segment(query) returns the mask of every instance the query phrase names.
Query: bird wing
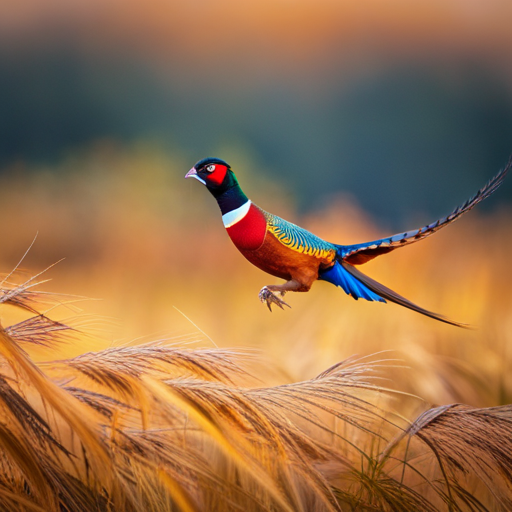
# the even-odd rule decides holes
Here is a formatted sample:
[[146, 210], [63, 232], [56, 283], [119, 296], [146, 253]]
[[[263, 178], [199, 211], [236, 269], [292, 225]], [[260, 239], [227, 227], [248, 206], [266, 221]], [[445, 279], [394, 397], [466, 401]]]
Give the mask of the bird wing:
[[267, 222], [267, 230], [271, 233], [285, 246], [295, 251], [322, 259], [327, 258], [334, 259], [336, 252], [336, 246], [319, 238], [310, 232], [298, 226], [268, 212], [264, 212]]
[[455, 221], [461, 216], [490, 195], [501, 185], [512, 165], [512, 156], [506, 167], [495, 176], [481, 189], [471, 198], [462, 205], [457, 208], [449, 215], [440, 219], [433, 223], [418, 229], [398, 234], [385, 238], [365, 243], [346, 246], [338, 246], [338, 256], [344, 261], [354, 265], [362, 264], [378, 256], [389, 252], [400, 247], [419, 241], [431, 235], [440, 229]]

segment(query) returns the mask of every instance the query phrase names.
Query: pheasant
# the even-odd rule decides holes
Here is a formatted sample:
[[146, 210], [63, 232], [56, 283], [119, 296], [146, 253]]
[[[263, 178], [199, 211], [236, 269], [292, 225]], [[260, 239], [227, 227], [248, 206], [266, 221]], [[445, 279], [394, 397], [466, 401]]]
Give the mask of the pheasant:
[[263, 210], [250, 201], [242, 190], [230, 165], [221, 159], [209, 157], [198, 161], [184, 177], [199, 180], [216, 199], [220, 208], [224, 225], [230, 238], [244, 257], [261, 270], [286, 281], [282, 284], [264, 286], [259, 293], [259, 298], [272, 312], [272, 305], [291, 307], [282, 299], [287, 292], [308, 292], [315, 280], [323, 280], [340, 287], [353, 298], [386, 303], [390, 301], [437, 320], [461, 327], [467, 326], [420, 307], [359, 271], [355, 266], [363, 264], [374, 258], [423, 239], [451, 223], [493, 193], [502, 183], [512, 164], [512, 157], [504, 169], [493, 178], [473, 197], [457, 208], [449, 215], [419, 229], [364, 243], [352, 245], [341, 245], [328, 242], [300, 227]]

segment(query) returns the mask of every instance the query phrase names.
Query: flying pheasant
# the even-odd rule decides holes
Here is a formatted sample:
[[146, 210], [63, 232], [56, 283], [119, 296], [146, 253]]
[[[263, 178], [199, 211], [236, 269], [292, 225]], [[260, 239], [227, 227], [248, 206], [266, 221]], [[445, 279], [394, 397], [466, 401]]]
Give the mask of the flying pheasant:
[[284, 284], [264, 286], [258, 296], [270, 308], [273, 303], [283, 309], [284, 305], [290, 307], [282, 298], [288, 291], [307, 292], [316, 280], [323, 280], [340, 287], [356, 300], [360, 298], [370, 301], [384, 302], [388, 300], [440, 321], [462, 327], [466, 325], [447, 319], [443, 316], [420, 307], [362, 273], [354, 267], [381, 255], [423, 239], [451, 223], [493, 193], [502, 183], [512, 164], [512, 157], [504, 169], [488, 182], [476, 195], [454, 210], [450, 215], [424, 227], [385, 238], [355, 245], [340, 245], [327, 242], [304, 229], [263, 210], [251, 202], [243, 192], [229, 164], [219, 158], [205, 158], [196, 163], [184, 177], [198, 179], [216, 199], [221, 210], [223, 223], [233, 243], [250, 262], [267, 273], [286, 280]]

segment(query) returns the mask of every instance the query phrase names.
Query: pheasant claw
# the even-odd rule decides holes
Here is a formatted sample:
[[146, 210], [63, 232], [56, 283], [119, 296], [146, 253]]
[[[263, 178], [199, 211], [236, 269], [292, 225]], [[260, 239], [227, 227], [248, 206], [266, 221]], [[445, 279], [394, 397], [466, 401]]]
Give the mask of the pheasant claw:
[[274, 304], [283, 309], [283, 304], [290, 308], [292, 307], [265, 286], [261, 290], [259, 293], [259, 298], [262, 303], [266, 303], [269, 310], [272, 312], [271, 306]]

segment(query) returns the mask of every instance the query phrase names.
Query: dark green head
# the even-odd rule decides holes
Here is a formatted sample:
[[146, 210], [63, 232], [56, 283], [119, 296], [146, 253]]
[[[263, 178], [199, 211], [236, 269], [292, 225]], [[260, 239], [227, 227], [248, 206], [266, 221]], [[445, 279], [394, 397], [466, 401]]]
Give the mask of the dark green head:
[[233, 187], [238, 186], [238, 182], [229, 164], [223, 160], [217, 158], [209, 157], [201, 160], [196, 163], [185, 176], [185, 178], [194, 178], [204, 184], [213, 195], [217, 197]]

